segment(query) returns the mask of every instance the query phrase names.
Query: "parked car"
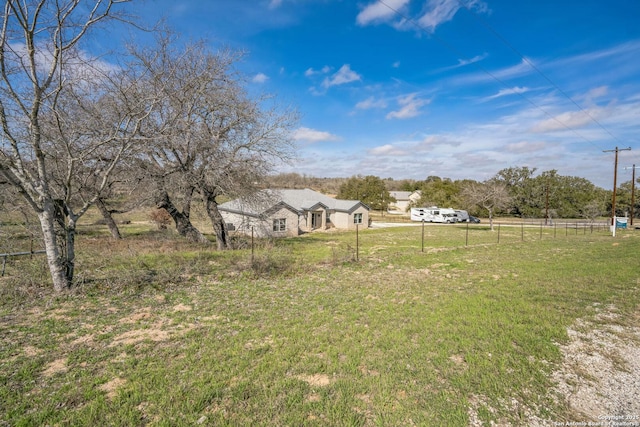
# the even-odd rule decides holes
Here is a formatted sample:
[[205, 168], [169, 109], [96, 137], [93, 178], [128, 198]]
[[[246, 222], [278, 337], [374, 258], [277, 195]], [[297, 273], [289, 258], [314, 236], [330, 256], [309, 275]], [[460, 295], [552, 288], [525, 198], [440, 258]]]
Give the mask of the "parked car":
[[482, 221], [478, 218], [473, 216], [469, 216], [469, 222], [474, 223], [479, 223]]

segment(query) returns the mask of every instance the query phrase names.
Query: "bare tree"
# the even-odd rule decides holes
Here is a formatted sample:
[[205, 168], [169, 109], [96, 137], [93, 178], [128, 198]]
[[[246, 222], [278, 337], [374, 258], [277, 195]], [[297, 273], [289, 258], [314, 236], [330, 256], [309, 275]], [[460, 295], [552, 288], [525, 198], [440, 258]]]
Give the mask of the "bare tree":
[[[131, 146], [132, 140], [146, 112], [130, 105], [98, 85], [110, 79], [104, 71], [79, 50], [79, 43], [97, 23], [116, 17], [113, 7], [129, 0], [78, 0], [63, 2], [48, 0], [6, 0], [2, 10], [0, 36], [0, 117], [2, 127], [2, 141], [0, 147], [0, 174], [17, 189], [38, 216], [54, 289], [60, 291], [69, 288], [73, 280], [75, 253], [75, 229], [78, 219], [99, 196], [100, 190], [106, 187], [116, 164]], [[109, 110], [114, 114], [105, 116], [103, 106], [115, 104], [127, 108]]]
[[509, 195], [508, 190], [505, 184], [495, 179], [491, 179], [481, 183], [477, 182], [471, 182], [463, 189], [462, 194], [468, 205], [475, 205], [487, 210], [490, 223], [490, 227], [492, 231], [494, 230], [493, 223], [493, 216], [495, 211], [508, 207], [511, 199]]
[[296, 119], [295, 113], [289, 111], [283, 113], [276, 109], [262, 109], [259, 101], [249, 100], [237, 86], [233, 92], [222, 98], [232, 107], [215, 111], [214, 116], [205, 121], [207, 128], [206, 136], [207, 142], [202, 153], [205, 164], [210, 164], [216, 166], [197, 168], [198, 187], [205, 199], [205, 206], [215, 234], [218, 249], [230, 249], [227, 229], [218, 207], [220, 196], [235, 197], [242, 197], [246, 200], [259, 197], [259, 190], [276, 162], [289, 160], [293, 155], [290, 131]]
[[605, 208], [606, 203], [601, 200], [595, 200], [595, 199], [585, 204], [580, 211], [580, 215], [588, 220], [592, 223], [594, 222], [596, 218], [606, 213], [606, 206]]
[[[156, 204], [170, 213], [180, 234], [198, 241], [207, 241], [190, 222], [189, 215], [194, 195], [198, 193], [204, 199], [205, 207], [214, 231], [218, 249], [229, 248], [228, 233], [217, 207], [221, 196], [238, 197], [256, 193], [275, 162], [288, 160], [292, 156], [293, 146], [289, 135], [296, 118], [295, 113], [289, 111], [281, 112], [275, 107], [264, 107], [270, 98], [251, 99], [244, 90], [242, 76], [234, 70], [234, 64], [241, 58], [241, 54], [225, 50], [214, 53], [209, 51], [203, 42], [189, 43], [180, 48], [169, 36], [160, 35], [156, 50], [133, 50], [133, 54], [148, 71], [148, 90], [162, 100], [155, 110], [146, 132], [154, 141], [143, 154], [143, 168], [156, 182]], [[183, 204], [180, 210], [176, 205], [176, 200]]]

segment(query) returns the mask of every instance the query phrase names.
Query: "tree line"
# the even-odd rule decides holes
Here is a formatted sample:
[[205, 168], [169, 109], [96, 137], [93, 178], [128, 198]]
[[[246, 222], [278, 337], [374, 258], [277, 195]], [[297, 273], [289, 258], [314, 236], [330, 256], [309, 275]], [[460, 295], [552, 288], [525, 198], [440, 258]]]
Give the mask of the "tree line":
[[[544, 171], [537, 174], [537, 168], [521, 167], [509, 167], [499, 171], [491, 178], [482, 182], [467, 179], [459, 180], [430, 176], [423, 180], [400, 180], [384, 179], [374, 176], [353, 176], [340, 185], [337, 197], [349, 199], [360, 199], [374, 210], [386, 210], [391, 202], [395, 201], [390, 196], [389, 191], [420, 191], [420, 198], [411, 205], [417, 207], [437, 206], [465, 209], [474, 215], [487, 216], [491, 219], [495, 215], [509, 215], [524, 218], [583, 218], [592, 220], [597, 217], [610, 215], [612, 206], [612, 191], [598, 187], [585, 178], [560, 175], [557, 170]], [[632, 181], [621, 184], [616, 193], [616, 216], [632, 215]], [[635, 199], [633, 212], [637, 212], [640, 205]]]

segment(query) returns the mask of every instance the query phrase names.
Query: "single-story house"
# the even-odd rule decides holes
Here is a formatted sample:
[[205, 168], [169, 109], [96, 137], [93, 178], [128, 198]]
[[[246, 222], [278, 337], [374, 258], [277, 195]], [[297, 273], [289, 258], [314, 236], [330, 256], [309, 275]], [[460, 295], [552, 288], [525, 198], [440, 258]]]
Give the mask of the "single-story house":
[[346, 200], [336, 199], [310, 189], [271, 189], [260, 191], [257, 195], [246, 199], [238, 199], [221, 204], [218, 208], [229, 230], [251, 235], [252, 229], [255, 236], [262, 237], [296, 236], [302, 233], [332, 228], [348, 230], [355, 230], [357, 226], [367, 228], [369, 223], [369, 207], [358, 200]]
[[412, 191], [389, 191], [390, 196], [396, 199], [396, 202], [389, 203], [388, 210], [389, 213], [406, 214], [411, 206], [412, 202], [414, 204], [420, 200], [421, 196], [421, 190]]

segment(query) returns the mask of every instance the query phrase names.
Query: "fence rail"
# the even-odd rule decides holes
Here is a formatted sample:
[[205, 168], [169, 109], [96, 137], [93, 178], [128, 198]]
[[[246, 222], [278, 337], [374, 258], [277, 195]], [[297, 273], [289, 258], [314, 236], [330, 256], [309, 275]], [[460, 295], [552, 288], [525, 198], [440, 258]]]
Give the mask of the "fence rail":
[[2, 271], [0, 275], [0, 277], [4, 277], [6, 269], [6, 264], [9, 257], [16, 256], [24, 256], [29, 255], [31, 256], [35, 254], [42, 254], [46, 252], [45, 250], [39, 250], [35, 251], [22, 252], [8, 253], [4, 253], [0, 254], [0, 258], [2, 258]]

